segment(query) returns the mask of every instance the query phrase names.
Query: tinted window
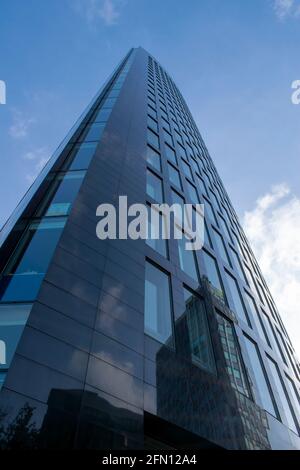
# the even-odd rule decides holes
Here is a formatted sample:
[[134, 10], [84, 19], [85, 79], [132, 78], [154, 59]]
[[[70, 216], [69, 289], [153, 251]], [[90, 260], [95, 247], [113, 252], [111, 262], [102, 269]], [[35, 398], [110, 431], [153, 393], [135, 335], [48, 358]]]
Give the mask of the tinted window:
[[196, 265], [195, 252], [191, 250], [187, 250], [185, 246], [185, 244], [190, 241], [183, 235], [182, 239], [179, 239], [178, 242], [179, 256], [180, 266], [183, 271], [197, 282], [199, 281], [198, 276], [197, 266]]
[[173, 184], [181, 189], [181, 184], [179, 172], [175, 169], [172, 165], [168, 164], [169, 179]]
[[160, 203], [164, 202], [163, 201], [162, 182], [160, 178], [155, 175], [155, 174], [148, 170], [147, 171], [147, 193], [151, 198]]
[[160, 154], [153, 149], [152, 147], [148, 146], [147, 147], [147, 162], [149, 163], [155, 168], [159, 171], [161, 171], [161, 165]]
[[189, 349], [191, 356], [192, 362], [211, 371], [215, 371], [215, 367], [213, 354], [205, 307], [203, 300], [185, 288], [184, 290], [185, 310], [182, 316], [186, 321], [188, 329], [189, 341]]
[[19, 301], [29, 301], [34, 300], [36, 296], [49, 264], [65, 223], [65, 219], [52, 219], [43, 219], [38, 222], [32, 222], [27, 229], [11, 258], [6, 269], [0, 279], [0, 298], [2, 302]]
[[170, 289], [169, 276], [148, 262], [146, 263], [145, 278], [145, 313], [144, 317], [145, 321], [145, 332], [159, 341], [164, 343], [171, 339], [172, 334], [171, 315], [171, 308]]
[[277, 365], [271, 358], [267, 357], [270, 369], [272, 374], [276, 389], [279, 395], [281, 403], [282, 404], [289, 428], [296, 433], [298, 433], [297, 427], [292, 411], [291, 406], [288, 400], [286, 391]]
[[267, 380], [265, 370], [258, 350], [256, 344], [246, 337], [245, 336], [245, 341], [247, 350], [251, 364], [253, 374], [256, 380], [257, 389], [261, 399], [264, 409], [277, 418], [277, 413], [274, 406], [274, 399], [271, 392], [269, 384]]
[[237, 282], [233, 277], [226, 272], [226, 277], [233, 304], [233, 305], [230, 306], [236, 315], [246, 323], [249, 323], [246, 313], [245, 307], [241, 297], [240, 291], [238, 287]]

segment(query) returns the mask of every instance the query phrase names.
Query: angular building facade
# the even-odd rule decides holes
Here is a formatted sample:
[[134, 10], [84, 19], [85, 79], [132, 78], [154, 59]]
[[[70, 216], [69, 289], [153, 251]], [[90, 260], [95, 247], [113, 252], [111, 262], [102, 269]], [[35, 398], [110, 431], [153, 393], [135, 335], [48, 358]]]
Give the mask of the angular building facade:
[[[127, 449], [300, 449], [299, 377], [300, 367], [287, 333], [224, 187], [184, 100], [173, 81], [156, 60], [141, 47], [130, 51], [113, 73], [57, 150], [1, 231], [0, 272], [0, 448]], [[180, 240], [99, 240], [96, 236], [97, 208], [100, 203], [117, 204], [120, 195], [128, 196], [128, 203], [205, 204], [205, 244], [200, 251], [186, 251]]]

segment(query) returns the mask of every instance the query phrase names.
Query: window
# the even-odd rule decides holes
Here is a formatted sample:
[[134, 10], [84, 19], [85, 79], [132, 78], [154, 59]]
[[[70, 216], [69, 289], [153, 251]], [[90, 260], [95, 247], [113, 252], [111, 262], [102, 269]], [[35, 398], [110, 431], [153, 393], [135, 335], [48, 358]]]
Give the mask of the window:
[[250, 398], [250, 389], [248, 379], [245, 370], [245, 368], [240, 351], [239, 345], [236, 336], [233, 325], [227, 318], [217, 312], [218, 327], [225, 359], [227, 371], [229, 375], [231, 383], [234, 389]]
[[224, 243], [222, 236], [214, 229], [213, 228], [214, 237], [216, 244], [219, 253], [222, 258], [223, 262], [230, 265], [230, 261], [228, 255], [227, 250]]
[[168, 116], [166, 112], [161, 108], [160, 109], [162, 118], [165, 118], [163, 119], [168, 120]]
[[204, 250], [202, 250], [203, 255], [203, 259], [206, 271], [206, 274], [210, 283], [213, 288], [213, 291], [215, 295], [223, 301], [225, 301], [225, 297], [223, 287], [221, 281], [219, 272], [215, 259]]
[[164, 128], [170, 133], [171, 133], [171, 129], [168, 121], [162, 117], [162, 123]]
[[171, 134], [164, 129], [163, 130], [164, 138], [167, 143], [171, 146], [173, 146], [173, 140]]
[[165, 149], [166, 155], [169, 160], [176, 165], [177, 165], [177, 160], [175, 152], [168, 144], [165, 144]]
[[[1, 355], [0, 366], [0, 373], [9, 368], [18, 343], [32, 307], [32, 304], [0, 304], [0, 323], [1, 335], [0, 339], [4, 344], [4, 349], [3, 358]], [[0, 390], [1, 388], [1, 382], [0, 384]]]
[[65, 218], [48, 218], [37, 221], [31, 222], [25, 232], [15, 250], [3, 274], [0, 279], [0, 301], [5, 302], [31, 301], [35, 299], [59, 239], [65, 223]]
[[286, 362], [284, 355], [283, 357], [283, 352], [282, 352], [277, 340], [276, 335], [272, 326], [271, 321], [267, 314], [264, 311], [264, 316], [265, 322], [269, 335], [269, 336], [271, 339], [271, 346], [273, 350], [277, 353], [278, 357], [282, 359], [285, 364]]
[[94, 155], [98, 144], [96, 141], [91, 143], [83, 143], [80, 145], [75, 145], [68, 157], [65, 167], [71, 170], [79, 170], [88, 168], [92, 158]]
[[148, 113], [153, 119], [157, 120], [157, 115], [156, 111], [152, 106], [148, 105]]
[[93, 123], [95, 124], [88, 125], [79, 140], [81, 141], [90, 142], [94, 141], [99, 142], [103, 132], [105, 125], [105, 123]]
[[183, 169], [184, 173], [188, 178], [193, 179], [192, 172], [190, 167], [189, 164], [186, 163], [185, 160], [182, 160]]
[[210, 220], [210, 222], [215, 224], [216, 226], [217, 224], [217, 222], [216, 217], [211, 204], [205, 197], [204, 199], [204, 214], [206, 217], [206, 213], [207, 214]]
[[107, 97], [102, 105], [102, 109], [107, 109], [105, 108], [112, 109], [116, 101], [116, 98], [108, 97]]
[[274, 416], [278, 418], [277, 407], [275, 412], [275, 403], [266, 374], [257, 346], [252, 340], [245, 336], [244, 338], [251, 365], [252, 372], [256, 382], [257, 390], [261, 399], [262, 405], [267, 412]]
[[237, 316], [239, 318], [249, 325], [250, 327], [250, 322], [249, 322], [244, 304], [242, 300], [239, 288], [236, 279], [234, 279], [226, 270], [225, 272], [227, 281], [232, 300], [233, 304], [230, 306], [234, 312]]
[[146, 190], [148, 195], [149, 196], [157, 202], [162, 203], [163, 201], [163, 197], [162, 180], [149, 170], [147, 170], [147, 186]]
[[192, 250], [187, 250], [185, 246], [186, 243], [189, 242], [189, 239], [185, 237], [184, 233], [182, 237], [182, 238], [178, 240], [179, 260], [181, 269], [189, 276], [197, 282], [199, 282], [199, 280], [197, 268], [196, 263], [195, 252]]
[[183, 146], [179, 144], [178, 145], [178, 152], [180, 157], [184, 159], [188, 158], [187, 157], [186, 152]]
[[210, 192], [210, 196], [212, 201], [214, 201], [216, 209], [219, 209], [221, 212], [221, 207], [219, 202], [215, 194], [211, 189]]
[[[105, 109], [101, 108], [96, 116], [94, 120], [95, 123], [106, 123], [111, 113], [111, 107], [110, 109], [108, 108]], [[95, 139], [91, 139], [89, 140], [93, 140]], [[88, 140], [90, 139], [85, 139]]]
[[293, 401], [294, 407], [297, 409], [299, 407], [300, 403], [299, 395], [296, 389], [294, 382], [286, 375], [287, 382], [289, 391]]
[[188, 181], [187, 182], [188, 192], [192, 203], [194, 204], [198, 204], [200, 203], [196, 188], [195, 187], [195, 186]]
[[203, 300], [189, 290], [184, 289], [185, 310], [183, 314], [183, 318], [186, 318], [189, 340], [189, 352], [193, 363], [210, 371], [215, 372], [215, 365], [207, 318], [205, 307]]
[[144, 317], [145, 325], [145, 333], [163, 343], [171, 341], [172, 335], [171, 310], [170, 285], [169, 276], [150, 263], [146, 261], [145, 278], [145, 313]]
[[149, 115], [147, 117], [147, 122], [148, 126], [156, 132], [158, 132], [158, 124], [156, 120], [154, 119]]
[[147, 162], [153, 166], [156, 170], [161, 171], [161, 163], [160, 154], [151, 147], [149, 146], [147, 146]]
[[149, 246], [163, 256], [167, 258], [167, 240], [164, 238], [166, 226], [165, 225], [166, 223], [165, 218], [162, 214], [157, 212], [157, 218], [152, 219], [151, 215], [151, 211], [155, 211], [155, 209], [148, 206], [148, 237], [146, 240], [147, 245]]
[[67, 173], [59, 174], [56, 176], [46, 197], [38, 210], [38, 216], [43, 216], [47, 217], [68, 215], [69, 214], [73, 203], [77, 195], [85, 175], [85, 171], [72, 171]]
[[294, 413], [291, 407], [291, 405], [288, 399], [286, 390], [279, 371], [278, 366], [268, 355], [267, 357], [268, 363], [270, 368], [276, 389], [279, 395], [280, 399], [287, 421], [289, 428], [296, 433], [298, 432], [296, 421], [294, 417]]
[[210, 235], [208, 231], [207, 225], [205, 221], [204, 222], [204, 243], [211, 248], [213, 248], [213, 247]]
[[266, 341], [266, 343], [270, 346], [269, 338], [268, 337], [261, 319], [256, 307], [254, 299], [245, 291], [244, 292], [244, 296], [248, 310], [248, 312], [251, 312], [251, 317], [256, 326], [259, 335], [262, 340]]
[[181, 182], [179, 173], [177, 169], [173, 167], [174, 166], [168, 163], [168, 167], [169, 177], [170, 181], [179, 188], [181, 189]]
[[157, 134], [150, 129], [148, 127], [148, 142], [152, 145], [157, 148], [159, 148], [159, 138]]
[[223, 217], [219, 216], [219, 220], [221, 224], [221, 226], [223, 229], [224, 233], [226, 233], [226, 236], [227, 234], [229, 240], [232, 241], [232, 239], [231, 235], [229, 231], [229, 229], [225, 220]]
[[237, 252], [230, 247], [230, 251], [233, 259], [234, 265], [240, 278], [248, 285], [247, 279], [245, 275], [238, 255]]
[[207, 195], [207, 191], [205, 185], [204, 180], [197, 175], [196, 176], [196, 182], [197, 182], [199, 187], [202, 194]]
[[183, 145], [183, 140], [181, 135], [175, 130], [175, 133], [176, 139], [180, 145]]
[[199, 165], [198, 165], [197, 161], [193, 158], [191, 158], [191, 164], [195, 171], [195, 172], [200, 173]]

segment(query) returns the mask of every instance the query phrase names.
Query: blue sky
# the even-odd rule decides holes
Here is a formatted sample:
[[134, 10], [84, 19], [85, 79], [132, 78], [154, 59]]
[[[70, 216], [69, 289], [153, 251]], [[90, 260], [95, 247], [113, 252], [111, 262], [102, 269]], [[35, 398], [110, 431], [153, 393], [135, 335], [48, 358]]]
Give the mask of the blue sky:
[[[186, 100], [244, 225], [272, 288], [284, 290], [289, 306], [279, 299], [293, 330], [299, 325], [296, 298], [300, 288], [300, 251], [294, 247], [300, 237], [300, 132], [300, 107], [291, 103], [291, 82], [300, 78], [299, 55], [300, 33], [300, 0], [25, 0], [0, 0], [0, 79], [7, 83], [7, 105], [0, 105], [0, 148], [1, 162], [0, 185], [0, 226], [4, 223], [45, 161], [51, 154], [108, 75], [130, 47], [141, 45], [155, 56], [172, 76]], [[284, 256], [283, 249], [287, 239], [295, 253], [291, 260], [290, 249]], [[284, 268], [292, 276], [281, 279]], [[285, 221], [284, 230], [277, 220], [283, 217]], [[273, 251], [268, 240], [271, 232]], [[294, 340], [300, 342], [300, 334]]]

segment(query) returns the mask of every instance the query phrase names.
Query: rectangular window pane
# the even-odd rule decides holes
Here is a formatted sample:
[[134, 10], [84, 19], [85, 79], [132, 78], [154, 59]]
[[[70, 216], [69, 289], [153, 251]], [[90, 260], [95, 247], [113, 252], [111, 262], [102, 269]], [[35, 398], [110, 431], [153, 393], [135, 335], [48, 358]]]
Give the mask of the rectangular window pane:
[[268, 336], [264, 328], [264, 326], [257, 310], [254, 299], [245, 291], [244, 292], [244, 298], [246, 302], [246, 306], [248, 310], [251, 314], [250, 316], [253, 321], [255, 324], [259, 335], [261, 339], [265, 341], [268, 345], [270, 345]]
[[155, 175], [155, 174], [148, 170], [147, 171], [147, 193], [151, 198], [160, 203], [164, 202], [163, 201], [163, 197], [162, 182], [160, 178]]
[[148, 262], [146, 262], [145, 277], [145, 313], [144, 317], [145, 321], [145, 332], [154, 338], [163, 343], [172, 341], [171, 305], [170, 292], [170, 285], [169, 276]]
[[198, 186], [202, 194], [207, 195], [208, 195], [203, 179], [197, 176], [196, 175], [196, 180], [198, 184]]
[[204, 200], [204, 210], [205, 218], [207, 215], [210, 220], [210, 222], [215, 224], [216, 226], [217, 224], [217, 222], [215, 214], [211, 204], [205, 197]]
[[190, 241], [183, 234], [182, 238], [178, 240], [179, 259], [181, 268], [186, 274], [192, 278], [197, 282], [199, 282], [198, 273], [196, 264], [195, 253], [194, 251], [188, 250], [186, 249], [185, 244]]
[[165, 218], [162, 214], [157, 212], [153, 207], [152, 211], [148, 206], [148, 237], [146, 240], [147, 245], [162, 255], [162, 256], [167, 257], [167, 241], [164, 237], [165, 233], [165, 222], [166, 224]]
[[67, 160], [66, 166], [70, 170], [77, 170], [86, 169], [89, 167], [91, 160], [95, 153], [98, 143], [94, 142], [92, 143], [83, 143], [80, 145], [76, 145], [69, 156]]
[[95, 123], [93, 124], [88, 126], [83, 134], [80, 138], [80, 141], [91, 142], [95, 141], [99, 142], [103, 132], [105, 125], [105, 123]]
[[69, 214], [73, 203], [77, 195], [85, 175], [85, 171], [71, 171], [64, 174], [60, 174], [56, 177], [51, 186], [46, 197], [38, 211], [38, 216], [44, 216], [48, 217], [57, 216], [64, 216]]
[[199, 204], [199, 198], [195, 187], [188, 181], [187, 182], [188, 192], [192, 203], [195, 204]]
[[170, 126], [167, 120], [163, 118], [162, 119], [163, 126], [170, 134], [171, 130]]
[[247, 279], [242, 268], [240, 260], [238, 255], [235, 250], [233, 250], [230, 246], [230, 253], [231, 253], [234, 264], [234, 266], [236, 269], [238, 273], [240, 278], [247, 284], [248, 284]]
[[183, 146], [179, 144], [178, 146], [179, 152], [179, 156], [184, 159], [188, 158], [187, 157], [186, 152]]
[[279, 395], [281, 403], [282, 404], [289, 428], [296, 433], [298, 433], [297, 427], [291, 408], [289, 401], [288, 403], [287, 395], [277, 364], [273, 360], [267, 356], [268, 363], [272, 374], [276, 389]]
[[13, 356], [27, 320], [33, 304], [0, 304], [0, 343], [2, 340], [2, 353], [0, 359], [0, 370], [8, 369], [11, 363]]
[[184, 173], [188, 178], [193, 179], [192, 172], [190, 167], [183, 159], [182, 162]]
[[219, 253], [224, 263], [230, 265], [230, 261], [227, 252], [222, 236], [214, 229], [213, 228], [214, 239]]
[[169, 176], [170, 181], [176, 186], [181, 189], [181, 185], [180, 176], [178, 170], [177, 170], [170, 164], [168, 164], [168, 168]]
[[203, 254], [203, 259], [206, 271], [206, 274], [211, 285], [213, 289], [213, 292], [220, 300], [225, 301], [225, 297], [220, 277], [217, 265], [215, 259], [209, 255], [206, 251], [202, 250]]
[[151, 147], [149, 146], [147, 146], [147, 162], [153, 166], [153, 167], [159, 171], [161, 171], [161, 163], [160, 154]]
[[159, 148], [159, 138], [157, 134], [150, 129], [148, 127], [148, 142], [152, 145], [157, 148]]
[[241, 297], [240, 291], [237, 282], [231, 275], [226, 272], [225, 273], [226, 277], [233, 304], [229, 306], [237, 316], [239, 318], [244, 321], [244, 322], [249, 324], [249, 320], [248, 320], [245, 307]]
[[98, 113], [95, 118], [94, 121], [96, 123], [106, 123], [111, 113], [111, 108], [107, 108], [103, 109], [102, 107]]
[[173, 163], [176, 165], [177, 165], [177, 160], [175, 152], [168, 144], [165, 144], [165, 150], [167, 158], [168, 159]]
[[148, 113], [152, 118], [157, 120], [157, 115], [156, 111], [152, 106], [148, 105]]
[[272, 324], [270, 319], [266, 313], [264, 313], [264, 317], [265, 323], [271, 342], [271, 347], [277, 354], [280, 359], [281, 357], [284, 363], [285, 361], [285, 359], [281, 350], [279, 347]]
[[217, 313], [218, 327], [221, 339], [222, 346], [226, 362], [227, 371], [229, 374], [231, 383], [234, 388], [241, 393], [250, 398], [250, 390], [247, 376], [245, 370], [245, 368], [240, 351], [239, 345], [236, 336], [233, 325], [231, 322], [221, 315]]
[[150, 116], [148, 114], [147, 120], [148, 126], [152, 128], [155, 132], [158, 132], [158, 125], [157, 121]]
[[300, 402], [299, 395], [296, 389], [294, 382], [287, 376], [286, 376], [288, 387], [290, 394], [290, 395], [292, 398], [294, 407], [297, 409], [299, 408]]
[[165, 141], [166, 142], [171, 146], [173, 146], [173, 140], [171, 134], [164, 129], [163, 128], [163, 132]]
[[261, 399], [262, 405], [266, 411], [268, 411], [272, 416], [278, 417], [274, 405], [274, 400], [266, 374], [259, 352], [257, 348], [256, 344], [246, 337], [244, 338], [251, 365], [252, 372], [256, 382], [258, 392]]
[[10, 260], [7, 267], [0, 279], [0, 301], [5, 302], [16, 301], [30, 301], [35, 299], [59, 239], [65, 223], [65, 219], [58, 218], [54, 219], [49, 218], [36, 222], [32, 222], [26, 230]]
[[185, 319], [187, 323], [189, 352], [192, 362], [210, 371], [215, 372], [215, 366], [214, 359], [206, 312], [204, 302], [199, 297], [188, 290], [184, 288], [185, 311], [180, 319], [180, 323]]

